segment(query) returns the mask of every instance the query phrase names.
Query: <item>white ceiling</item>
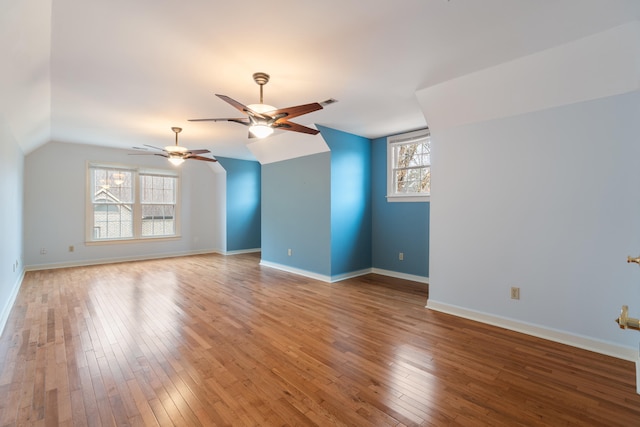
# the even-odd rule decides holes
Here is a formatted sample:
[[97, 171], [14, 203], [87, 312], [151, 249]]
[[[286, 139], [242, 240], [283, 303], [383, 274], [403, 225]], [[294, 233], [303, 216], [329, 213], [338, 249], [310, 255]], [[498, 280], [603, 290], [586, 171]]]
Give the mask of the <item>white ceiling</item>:
[[[47, 131], [42, 133], [42, 112], [29, 114], [15, 105], [25, 101], [3, 102], [5, 120], [9, 121], [26, 151], [50, 140], [126, 148], [143, 144], [162, 146], [173, 143], [172, 126], [184, 127], [179, 143], [192, 148], [208, 148], [216, 155], [253, 160], [247, 147], [247, 128], [233, 123], [191, 123], [188, 118], [241, 117], [240, 113], [214, 95], [219, 92], [246, 104], [258, 102], [259, 89], [251, 77], [257, 70], [271, 74], [271, 81], [264, 87], [265, 103], [282, 107], [335, 98], [340, 102], [292, 121], [307, 125], [318, 124], [370, 138], [416, 129], [428, 125], [415, 97], [416, 90], [605, 30], [640, 18], [640, 0], [298, 0], [225, 2], [210, 0], [122, 0], [100, 1], [55, 0], [42, 9], [42, 0], [8, 0], [4, 21], [20, 19], [24, 25], [4, 23], [0, 52], [13, 59], [13, 70], [0, 70], [1, 87], [12, 93], [33, 93], [32, 85], [44, 83], [51, 90], [39, 98], [49, 101]], [[298, 135], [300, 145], [308, 136]]]

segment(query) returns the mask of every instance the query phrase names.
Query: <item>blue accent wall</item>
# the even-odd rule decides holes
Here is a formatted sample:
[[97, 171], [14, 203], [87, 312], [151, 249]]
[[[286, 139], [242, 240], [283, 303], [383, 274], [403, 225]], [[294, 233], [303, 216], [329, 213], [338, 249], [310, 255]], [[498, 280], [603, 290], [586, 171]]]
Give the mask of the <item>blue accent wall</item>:
[[234, 251], [256, 249], [261, 247], [261, 165], [257, 162], [220, 157], [216, 157], [221, 166], [226, 170], [226, 214], [227, 234], [226, 251]]
[[[331, 191], [330, 178], [331, 154], [327, 152], [268, 164], [262, 166], [262, 260], [327, 276], [331, 275]], [[288, 256], [288, 249], [292, 249], [292, 255]]]
[[321, 126], [317, 126], [331, 151], [331, 275], [334, 276], [371, 268], [372, 263], [371, 252], [371, 233], [372, 229], [371, 210], [371, 143], [369, 139]]
[[[387, 202], [386, 198], [387, 184], [387, 137], [372, 140], [372, 255], [373, 267], [386, 270], [425, 277], [429, 276], [429, 238], [430, 202]], [[401, 251], [404, 255], [404, 260], [400, 262], [399, 257]]]
[[[317, 126], [331, 151], [299, 158], [262, 165], [262, 261], [331, 277], [339, 276], [373, 268], [422, 277], [429, 276], [429, 227], [430, 203], [408, 202], [389, 203], [386, 198], [387, 150], [387, 138], [369, 139], [325, 127]], [[404, 253], [404, 261], [399, 260], [399, 252]], [[288, 256], [288, 249], [292, 249], [292, 255]]]

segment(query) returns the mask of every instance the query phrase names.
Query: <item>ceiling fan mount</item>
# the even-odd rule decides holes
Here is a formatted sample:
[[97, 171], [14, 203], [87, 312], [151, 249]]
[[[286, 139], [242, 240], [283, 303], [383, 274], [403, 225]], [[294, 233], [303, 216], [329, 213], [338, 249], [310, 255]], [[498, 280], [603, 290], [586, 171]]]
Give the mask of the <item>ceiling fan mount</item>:
[[291, 131], [315, 135], [320, 132], [318, 130], [291, 122], [289, 120], [296, 117], [322, 109], [325, 106], [335, 102], [335, 99], [330, 99], [320, 103], [316, 102], [292, 107], [278, 109], [269, 105], [263, 103], [263, 87], [270, 79], [269, 74], [262, 72], [257, 72], [253, 74], [253, 79], [260, 87], [260, 104], [255, 104], [245, 105], [225, 95], [217, 94], [215, 95], [246, 115], [246, 117], [236, 118], [191, 119], [188, 121], [227, 121], [241, 124], [249, 127], [249, 138], [257, 137], [262, 138], [270, 135], [275, 130], [282, 130]]
[[257, 72], [253, 74], [253, 78], [256, 83], [261, 86], [262, 86], [269, 82], [270, 77], [269, 74], [261, 72]]

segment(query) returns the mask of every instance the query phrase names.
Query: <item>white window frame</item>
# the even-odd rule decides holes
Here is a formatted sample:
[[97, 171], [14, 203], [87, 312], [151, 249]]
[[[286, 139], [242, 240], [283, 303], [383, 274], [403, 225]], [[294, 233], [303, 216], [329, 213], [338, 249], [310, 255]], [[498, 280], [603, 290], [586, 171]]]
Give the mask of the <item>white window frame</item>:
[[[430, 193], [397, 193], [394, 185], [395, 171], [397, 161], [394, 156], [394, 147], [401, 145], [419, 142], [426, 139], [430, 141], [430, 133], [428, 128], [420, 130], [392, 136], [387, 138], [387, 193], [386, 197], [388, 202], [430, 202]], [[432, 166], [429, 163], [429, 168]]]
[[[181, 177], [179, 173], [173, 170], [163, 169], [156, 169], [120, 164], [114, 164], [94, 162], [87, 162], [86, 183], [85, 224], [86, 224], [85, 241], [88, 245], [99, 244], [130, 243], [144, 241], [178, 240], [181, 236], [180, 227], [181, 196], [180, 198]], [[107, 239], [98, 239], [94, 238], [94, 219], [92, 175], [92, 169], [101, 169], [120, 170], [132, 173], [133, 200], [132, 204], [133, 226], [133, 237], [122, 237]], [[150, 175], [171, 177], [176, 179], [175, 191], [174, 234], [158, 236], [142, 236], [142, 217], [141, 186], [141, 175]]]

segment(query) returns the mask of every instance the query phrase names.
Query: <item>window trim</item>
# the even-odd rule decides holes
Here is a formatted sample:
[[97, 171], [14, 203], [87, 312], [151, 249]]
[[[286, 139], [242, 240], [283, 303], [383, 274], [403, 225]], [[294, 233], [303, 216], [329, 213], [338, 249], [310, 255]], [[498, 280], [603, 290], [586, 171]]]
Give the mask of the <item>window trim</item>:
[[430, 200], [431, 193], [419, 194], [414, 193], [408, 194], [398, 194], [394, 192], [393, 167], [393, 149], [395, 145], [407, 143], [416, 142], [426, 138], [430, 138], [430, 132], [428, 128], [387, 137], [387, 192], [386, 196], [387, 202], [429, 202]]
[[[85, 195], [85, 245], [97, 245], [130, 243], [168, 241], [181, 239], [181, 173], [175, 170], [143, 167], [116, 163], [109, 163], [88, 161], [86, 168]], [[92, 174], [91, 170], [97, 168], [117, 170], [121, 170], [133, 173], [132, 183], [134, 181], [134, 195], [132, 204], [133, 220], [133, 236], [129, 238], [125, 238], [101, 239], [97, 240], [93, 238], [94, 218], [92, 194]], [[176, 178], [175, 197], [175, 232], [173, 235], [151, 236], [142, 236], [142, 218], [140, 214], [142, 209], [140, 181], [140, 175], [152, 175], [172, 177]]]

